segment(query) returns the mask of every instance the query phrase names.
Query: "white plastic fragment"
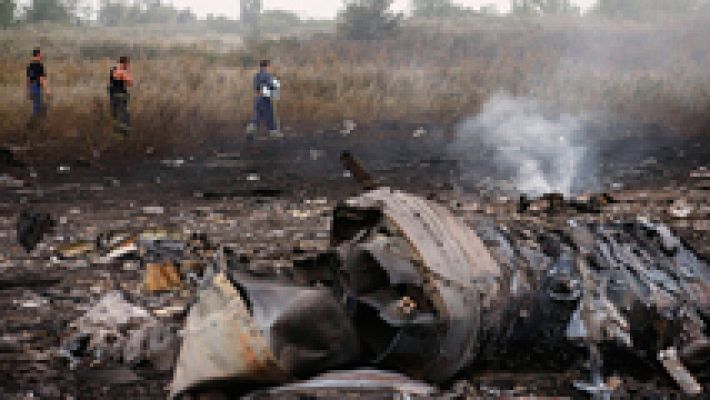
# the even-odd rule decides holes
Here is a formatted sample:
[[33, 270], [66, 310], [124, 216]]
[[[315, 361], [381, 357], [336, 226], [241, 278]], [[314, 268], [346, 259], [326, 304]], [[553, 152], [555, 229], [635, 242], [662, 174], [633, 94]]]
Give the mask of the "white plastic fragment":
[[695, 378], [680, 361], [676, 349], [672, 347], [671, 348], [659, 351], [658, 359], [666, 370], [684, 392], [689, 395], [697, 395], [702, 393], [702, 388]]
[[144, 206], [146, 207], [142, 207], [142, 211], [144, 214], [151, 215], [160, 215], [164, 214], [164, 207], [160, 206]]

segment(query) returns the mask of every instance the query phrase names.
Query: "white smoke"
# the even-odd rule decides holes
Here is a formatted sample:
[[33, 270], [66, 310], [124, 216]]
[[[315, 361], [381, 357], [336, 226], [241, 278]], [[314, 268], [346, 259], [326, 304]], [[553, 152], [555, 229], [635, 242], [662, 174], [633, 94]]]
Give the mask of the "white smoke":
[[[479, 179], [481, 171], [466, 171], [467, 168], [476, 168], [482, 165], [493, 166], [495, 178], [509, 180], [517, 191], [533, 195], [555, 192], [559, 192], [567, 195], [571, 194], [575, 185], [579, 186], [579, 181], [588, 148], [584, 144], [584, 124], [580, 118], [567, 114], [557, 115], [552, 117], [545, 115], [537, 101], [526, 98], [514, 97], [505, 93], [499, 93], [488, 100], [483, 106], [479, 114], [460, 123], [457, 129], [457, 137], [448, 149], [460, 161], [464, 170]], [[591, 171], [585, 169], [585, 174]]]

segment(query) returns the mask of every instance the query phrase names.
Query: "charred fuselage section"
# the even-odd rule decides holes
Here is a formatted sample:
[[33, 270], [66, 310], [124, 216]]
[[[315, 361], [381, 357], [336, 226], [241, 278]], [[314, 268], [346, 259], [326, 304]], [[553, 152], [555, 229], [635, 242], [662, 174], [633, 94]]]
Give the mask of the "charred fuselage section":
[[[475, 230], [484, 241], [508, 278], [504, 289], [511, 300], [505, 323], [487, 336], [490, 340], [479, 360], [482, 368], [574, 367], [589, 372], [591, 381], [580, 383], [580, 388], [603, 391], [602, 374], [619, 372], [647, 374], [668, 370], [659, 359], [668, 349], [676, 350], [680, 361], [696, 373], [707, 373], [707, 332], [710, 280], [708, 265], [665, 226], [646, 221], [622, 222], [588, 222], [578, 218], [560, 221], [553, 227], [522, 221], [498, 225], [480, 221]], [[699, 386], [690, 381], [680, 382], [674, 378], [687, 394], [697, 393]]]

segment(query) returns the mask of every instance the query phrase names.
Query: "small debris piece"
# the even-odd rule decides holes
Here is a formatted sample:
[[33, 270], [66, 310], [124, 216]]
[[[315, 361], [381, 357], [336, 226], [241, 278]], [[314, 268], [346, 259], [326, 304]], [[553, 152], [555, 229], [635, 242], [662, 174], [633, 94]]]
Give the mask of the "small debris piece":
[[169, 318], [181, 313], [185, 312], [185, 306], [180, 305], [170, 306], [152, 311], [154, 315], [161, 318]]
[[142, 212], [145, 214], [150, 215], [163, 215], [165, 210], [164, 207], [158, 206], [146, 206], [142, 208]]
[[68, 340], [63, 343], [62, 353], [74, 363], [79, 362], [82, 357], [93, 355], [96, 362], [101, 362], [110, 359], [119, 359], [119, 355], [123, 352], [123, 346], [128, 339], [128, 335], [139, 326], [155, 321], [147, 310], [128, 303], [121, 292], [115, 291], [107, 294], [93, 307], [81, 317], [70, 324], [71, 333]]
[[206, 268], [207, 264], [204, 260], [182, 260], [179, 264], [179, 268], [181, 273], [186, 274], [192, 272], [201, 272]]
[[343, 127], [340, 132], [343, 136], [346, 136], [350, 134], [357, 128], [357, 124], [352, 120], [344, 120], [343, 123]]
[[130, 333], [124, 346], [122, 355], [125, 362], [131, 365], [139, 364], [143, 361], [150, 361], [156, 370], [165, 372], [170, 370], [173, 366], [177, 352], [177, 337], [170, 329], [156, 321], [153, 320]]
[[183, 159], [168, 159], [160, 161], [162, 164], [167, 167], [176, 168], [183, 166], [185, 164], [185, 160]]
[[26, 165], [20, 161], [15, 158], [15, 154], [9, 149], [4, 147], [0, 147], [0, 168], [17, 167], [23, 167]]
[[421, 126], [414, 131], [412, 135], [414, 138], [418, 138], [426, 135], [427, 134], [427, 130]]
[[399, 300], [397, 304], [398, 310], [405, 315], [409, 315], [414, 311], [416, 310], [417, 306], [416, 302], [412, 300], [409, 296], [404, 296]]
[[180, 288], [182, 285], [181, 279], [174, 265], [170, 262], [166, 262], [164, 263], [148, 263], [146, 267], [145, 281], [144, 282], [146, 290], [152, 292], [170, 290]]
[[63, 259], [74, 259], [83, 256], [96, 250], [96, 243], [93, 241], [81, 241], [79, 242], [72, 243], [59, 247], [57, 250], [59, 257]]
[[674, 347], [659, 352], [658, 359], [671, 376], [685, 393], [689, 395], [697, 395], [702, 393], [702, 388], [698, 382], [682, 363], [679, 359], [677, 351]]
[[100, 263], [109, 263], [115, 260], [137, 252], [138, 250], [138, 246], [135, 238], [130, 237], [120, 242], [115, 246], [104, 256], [100, 259]]
[[17, 179], [10, 175], [5, 174], [1, 174], [3, 175], [0, 175], [0, 187], [16, 188], [20, 188], [24, 186], [25, 182], [22, 180]]
[[343, 151], [341, 155], [340, 159], [345, 169], [351, 172], [355, 179], [364, 189], [369, 190], [377, 188], [377, 184], [372, 176], [365, 169], [361, 163], [348, 151]]
[[173, 366], [178, 344], [176, 333], [167, 326], [162, 324], [146, 309], [132, 305], [125, 300], [121, 292], [115, 291], [107, 294], [93, 307], [81, 317], [70, 324], [70, 331], [63, 342], [60, 354], [69, 359], [73, 368], [80, 364], [98, 368], [91, 372], [101, 375], [116, 366], [117, 361], [126, 366], [133, 366], [148, 362], [158, 371], [169, 371]]
[[622, 379], [620, 377], [616, 376], [611, 376], [606, 378], [606, 384], [611, 390], [615, 391], [619, 389], [623, 384], [624, 383]]
[[689, 217], [693, 209], [684, 201], [675, 201], [669, 208], [669, 213], [674, 217], [680, 219], [684, 219]]
[[309, 152], [310, 159], [313, 161], [316, 161], [324, 157], [325, 153], [323, 150], [317, 149], [310, 149]]
[[46, 213], [39, 213], [29, 210], [25, 210], [20, 213], [17, 222], [17, 239], [27, 253], [31, 252], [43, 238], [45, 234], [50, 232], [55, 225], [55, 221]]

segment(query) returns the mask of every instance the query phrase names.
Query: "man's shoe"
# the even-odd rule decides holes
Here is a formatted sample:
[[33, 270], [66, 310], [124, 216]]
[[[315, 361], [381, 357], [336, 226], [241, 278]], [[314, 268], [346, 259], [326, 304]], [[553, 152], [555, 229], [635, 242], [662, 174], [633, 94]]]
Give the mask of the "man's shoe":
[[278, 130], [270, 130], [269, 132], [269, 136], [272, 138], [282, 138], [284, 137], [283, 133]]
[[246, 128], [246, 132], [249, 134], [252, 134], [256, 132], [257, 128], [256, 124], [252, 123], [249, 123]]

